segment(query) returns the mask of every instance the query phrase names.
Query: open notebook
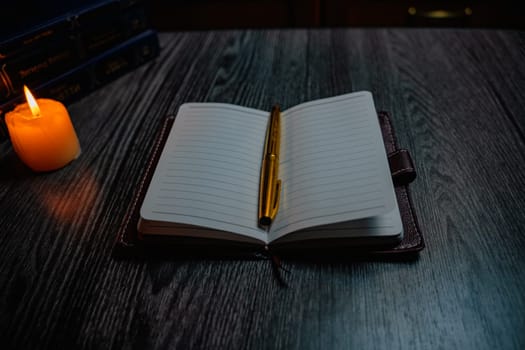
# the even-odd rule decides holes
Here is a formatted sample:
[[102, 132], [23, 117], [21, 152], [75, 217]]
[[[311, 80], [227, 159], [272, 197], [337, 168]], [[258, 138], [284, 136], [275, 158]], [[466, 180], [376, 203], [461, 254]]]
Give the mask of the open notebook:
[[180, 107], [141, 206], [138, 232], [143, 239], [161, 236], [190, 237], [268, 245], [347, 244], [351, 245], [396, 244], [403, 238], [403, 228], [372, 95], [364, 91], [304, 103], [283, 111], [281, 115], [282, 131], [279, 176], [282, 182], [279, 211], [269, 229], [258, 226], [258, 200], [261, 165], [269, 112], [229, 104], [211, 103], [187, 103]]

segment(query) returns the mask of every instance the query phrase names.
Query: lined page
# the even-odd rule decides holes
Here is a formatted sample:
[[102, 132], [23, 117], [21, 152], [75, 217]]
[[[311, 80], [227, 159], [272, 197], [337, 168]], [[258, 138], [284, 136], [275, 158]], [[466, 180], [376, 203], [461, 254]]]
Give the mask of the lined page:
[[335, 239], [358, 238], [364, 238], [360, 242], [361, 245], [365, 245], [367, 241], [373, 244], [373, 238], [383, 238], [388, 237], [392, 243], [400, 241], [403, 236], [403, 227], [397, 202], [394, 209], [386, 214], [333, 224], [322, 226], [318, 226], [301, 230], [292, 234], [281, 236], [281, 238], [273, 242], [286, 243], [311, 239], [328, 238]]
[[358, 92], [301, 104], [283, 112], [282, 116], [283, 134], [281, 147], [280, 170], [283, 191], [278, 215], [271, 228], [270, 239], [274, 240], [287, 233], [306, 228], [385, 214], [393, 210], [396, 202], [390, 173], [378, 120], [372, 97], [369, 92]]
[[[159, 161], [141, 209], [141, 218], [148, 220], [193, 225], [231, 232], [266, 242], [268, 233], [257, 226], [259, 182], [262, 153], [269, 112], [260, 111], [228, 104], [208, 103], [189, 103], [181, 106]], [[226, 238], [222, 234], [216, 238]]]

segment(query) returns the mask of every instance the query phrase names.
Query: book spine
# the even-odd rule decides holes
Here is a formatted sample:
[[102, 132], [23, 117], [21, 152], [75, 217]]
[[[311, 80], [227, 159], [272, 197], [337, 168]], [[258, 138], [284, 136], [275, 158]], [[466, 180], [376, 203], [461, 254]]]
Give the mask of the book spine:
[[44, 84], [37, 89], [39, 96], [48, 96], [66, 103], [69, 103], [106, 84], [114, 80], [144, 63], [156, 57], [159, 53], [159, 45], [157, 33], [151, 29], [144, 32], [101, 55], [96, 57], [80, 67], [69, 72], [48, 83]]
[[[28, 28], [21, 32], [11, 32], [5, 39], [3, 34], [0, 40], [0, 59], [8, 58], [14, 56], [19, 52], [34, 48], [36, 46], [45, 46], [50, 41], [57, 37], [61, 37], [65, 34], [70, 34], [76, 30], [81, 25], [92, 23], [96, 23], [103, 17], [110, 17], [116, 21], [122, 14], [130, 9], [145, 6], [145, 0], [92, 0], [90, 4], [85, 5], [82, 7], [62, 7], [61, 14], [53, 17], [44, 21], [39, 21], [28, 26]], [[16, 13], [4, 12], [2, 14], [15, 16]]]
[[101, 11], [87, 11], [77, 16], [75, 20], [77, 24], [75, 33], [78, 37], [82, 57], [90, 57], [103, 51], [126, 39], [143, 31], [149, 27], [149, 23], [146, 12], [145, 4], [141, 1], [129, 1], [118, 1], [111, 6], [106, 7]]
[[[157, 33], [152, 30], [147, 30], [130, 39], [68, 71], [61, 75], [32, 89], [36, 95], [40, 97], [56, 99], [67, 104], [72, 102], [100, 87], [112, 81], [142, 64], [156, 57], [159, 52], [159, 45]], [[19, 95], [8, 102], [0, 105], [1, 122], [4, 124], [4, 114], [15, 107], [18, 104], [24, 101], [23, 96]], [[0, 126], [0, 141], [7, 139], [7, 135], [5, 125]]]
[[4, 96], [8, 98], [20, 92], [23, 85], [32, 85], [48, 79], [54, 75], [71, 68], [79, 61], [78, 53], [70, 43], [64, 42], [60, 47], [52, 47], [48, 50], [41, 48], [36, 48], [33, 50], [19, 54], [16, 60], [7, 60], [2, 62], [0, 66], [7, 91]]
[[148, 24], [145, 7], [141, 1], [129, 1], [113, 1], [95, 6], [65, 17], [61, 20], [50, 23], [48, 27], [40, 27], [36, 32], [23, 35], [2, 44], [0, 51], [0, 67], [2, 71], [0, 82], [0, 103], [7, 101], [15, 95], [20, 93], [23, 85], [36, 85], [51, 79], [55, 76], [70, 69], [84, 61], [110, 48], [147, 28]]
[[0, 59], [3, 60], [16, 58], [19, 54], [37, 47], [44, 47], [58, 38], [56, 37], [61, 37], [71, 32], [71, 18], [69, 15], [59, 19], [55, 19], [39, 25], [30, 29], [26, 32], [17, 34], [4, 41], [0, 42]]

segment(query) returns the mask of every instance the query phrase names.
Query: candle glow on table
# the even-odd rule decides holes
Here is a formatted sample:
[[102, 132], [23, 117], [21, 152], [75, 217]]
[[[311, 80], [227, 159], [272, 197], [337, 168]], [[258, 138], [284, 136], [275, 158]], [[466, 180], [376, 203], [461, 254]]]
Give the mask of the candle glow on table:
[[16, 106], [14, 110], [5, 114], [5, 119], [14, 150], [23, 162], [34, 171], [49, 171], [58, 169], [68, 164], [80, 155], [80, 144], [66, 108], [62, 103], [49, 99], [34, 99], [28, 88], [24, 86], [27, 102]]

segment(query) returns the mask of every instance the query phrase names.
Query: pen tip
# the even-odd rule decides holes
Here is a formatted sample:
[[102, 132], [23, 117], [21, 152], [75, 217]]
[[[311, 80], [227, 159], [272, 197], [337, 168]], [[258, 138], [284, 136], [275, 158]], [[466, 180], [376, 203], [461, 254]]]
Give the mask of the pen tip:
[[271, 218], [267, 217], [261, 217], [259, 221], [259, 224], [262, 226], [267, 226], [271, 224]]

